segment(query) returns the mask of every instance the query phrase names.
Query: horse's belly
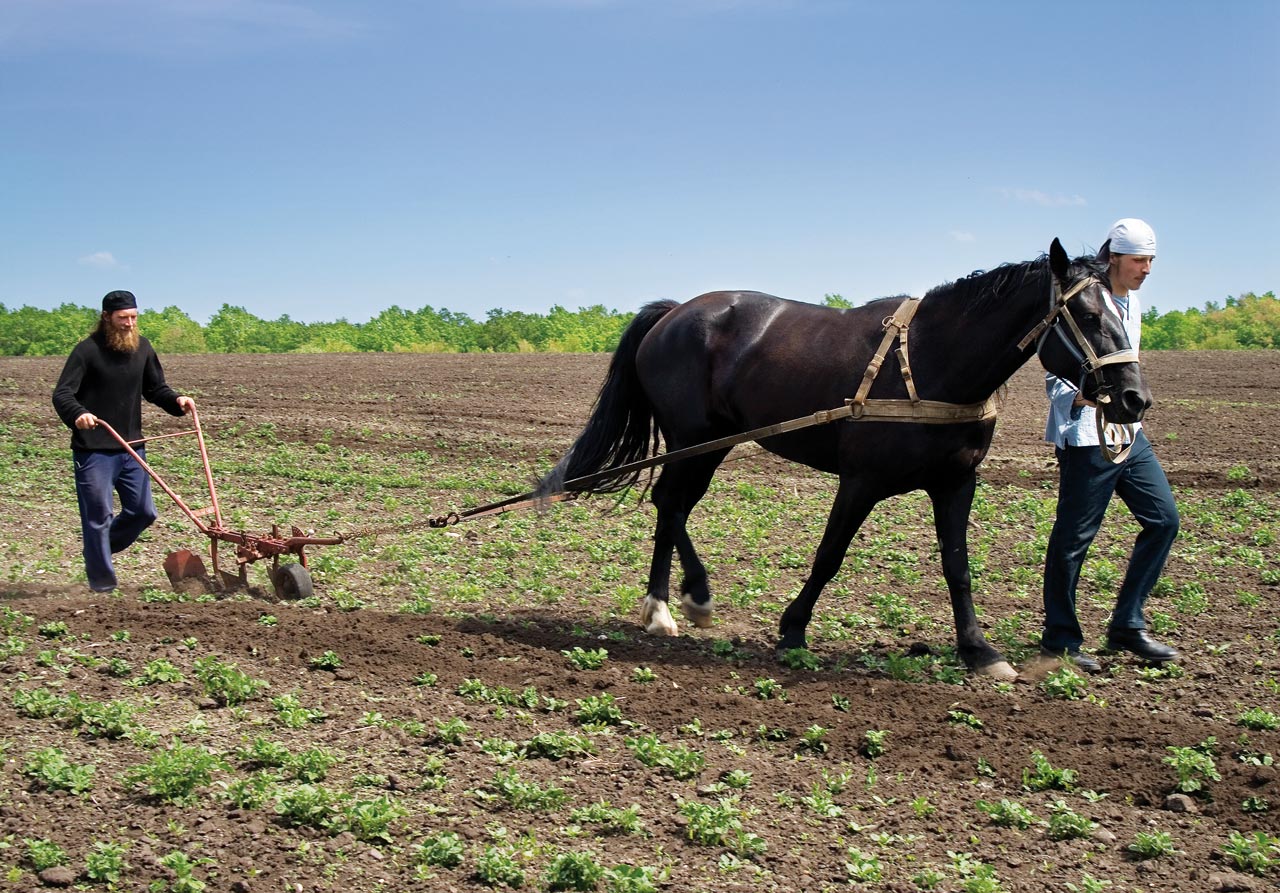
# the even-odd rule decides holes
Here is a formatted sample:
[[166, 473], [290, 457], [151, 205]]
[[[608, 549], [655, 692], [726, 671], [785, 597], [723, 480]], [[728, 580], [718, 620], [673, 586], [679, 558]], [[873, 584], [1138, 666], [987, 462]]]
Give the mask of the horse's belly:
[[835, 474], [840, 471], [839, 438], [837, 432], [830, 432], [827, 436], [806, 432], [794, 432], [792, 433], [764, 439], [758, 441], [761, 447], [774, 454], [793, 462], [805, 465], [820, 471]]

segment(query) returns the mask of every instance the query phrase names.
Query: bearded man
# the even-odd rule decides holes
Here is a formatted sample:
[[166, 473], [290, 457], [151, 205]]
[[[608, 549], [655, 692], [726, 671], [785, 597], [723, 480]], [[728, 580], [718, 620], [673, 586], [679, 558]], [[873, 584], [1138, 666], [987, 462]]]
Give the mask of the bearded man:
[[[195, 405], [191, 397], [179, 395], [166, 384], [160, 362], [150, 343], [137, 332], [137, 302], [131, 291], [112, 291], [103, 298], [101, 315], [94, 331], [71, 351], [51, 397], [57, 414], [71, 430], [76, 489], [81, 520], [85, 568], [90, 589], [101, 592], [113, 591], [118, 584], [111, 556], [129, 547], [157, 517], [147, 472], [107, 432], [98, 429], [100, 419], [110, 424], [127, 442], [142, 439], [141, 401], [143, 397], [176, 417], [192, 411]], [[120, 497], [120, 512], [113, 515], [113, 489]], [[145, 458], [145, 449], [139, 444], [135, 450]]]

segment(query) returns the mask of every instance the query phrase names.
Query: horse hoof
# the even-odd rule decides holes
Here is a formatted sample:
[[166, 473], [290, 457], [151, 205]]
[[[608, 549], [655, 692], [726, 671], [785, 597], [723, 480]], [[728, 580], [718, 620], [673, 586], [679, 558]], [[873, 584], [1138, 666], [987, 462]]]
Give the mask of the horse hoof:
[[1007, 661], [1001, 660], [976, 668], [977, 673], [991, 677], [1000, 682], [1014, 682], [1018, 677], [1018, 673]]
[[658, 599], [652, 596], [647, 596], [643, 602], [641, 614], [641, 622], [647, 632], [652, 635], [678, 636], [678, 628], [670, 613], [668, 603], [664, 600]]
[[713, 626], [714, 607], [710, 599], [703, 603], [697, 603], [690, 595], [684, 594], [681, 600], [681, 606], [683, 615], [698, 628], [707, 629]]

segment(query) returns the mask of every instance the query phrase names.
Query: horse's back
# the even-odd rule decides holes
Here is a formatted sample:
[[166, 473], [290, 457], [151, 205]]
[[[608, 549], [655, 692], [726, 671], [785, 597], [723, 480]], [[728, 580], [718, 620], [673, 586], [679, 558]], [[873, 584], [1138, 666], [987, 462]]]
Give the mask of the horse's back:
[[[719, 291], [701, 295], [671, 310], [646, 336], [637, 355], [637, 368], [665, 435], [679, 447], [840, 407], [855, 394], [884, 331], [882, 323], [904, 299], [888, 297], [856, 308], [842, 309], [804, 303], [753, 291]], [[939, 455], [957, 454], [963, 465], [978, 442], [989, 443], [990, 425], [908, 426], [892, 423], [860, 422], [818, 426], [760, 441], [771, 452], [824, 471], [862, 467], [872, 474], [935, 465]], [[901, 398], [907, 396], [895, 363], [889, 363], [872, 387], [871, 396]], [[841, 440], [842, 430], [859, 435]]]
[[837, 399], [860, 375], [881, 331], [880, 322], [893, 299], [851, 309], [839, 309], [791, 300], [755, 291], [717, 291], [700, 295], [672, 310], [648, 333], [636, 357], [642, 376], [667, 389], [676, 378], [699, 380], [719, 401], [735, 402], [738, 394], [775, 393], [787, 402], [814, 403], [814, 409], [827, 408], [822, 401]]
[[856, 383], [871, 351], [866, 345], [884, 312], [873, 309], [844, 310], [789, 300], [754, 291], [718, 291], [701, 295], [671, 310], [645, 337], [636, 356], [637, 371], [665, 432], [683, 444], [771, 424], [838, 405]]

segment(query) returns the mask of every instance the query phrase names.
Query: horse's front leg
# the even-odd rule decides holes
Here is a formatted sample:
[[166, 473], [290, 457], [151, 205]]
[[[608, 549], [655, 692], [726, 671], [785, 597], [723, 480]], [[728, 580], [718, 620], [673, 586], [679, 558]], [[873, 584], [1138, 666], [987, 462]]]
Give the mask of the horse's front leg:
[[806, 629], [812, 617], [814, 607], [822, 590], [839, 570], [854, 535], [878, 500], [860, 479], [849, 476], [841, 479], [821, 542], [816, 553], [809, 577], [800, 592], [783, 613], [779, 627], [780, 639], [776, 649], [779, 655], [790, 649], [807, 647]]
[[972, 471], [952, 486], [928, 491], [934, 507], [935, 527], [940, 548], [943, 574], [949, 590], [955, 623], [958, 654], [969, 669], [1007, 681], [1016, 678], [1017, 674], [1001, 653], [990, 645], [979, 626], [972, 597], [967, 542], [967, 527], [976, 488], [976, 471]]

